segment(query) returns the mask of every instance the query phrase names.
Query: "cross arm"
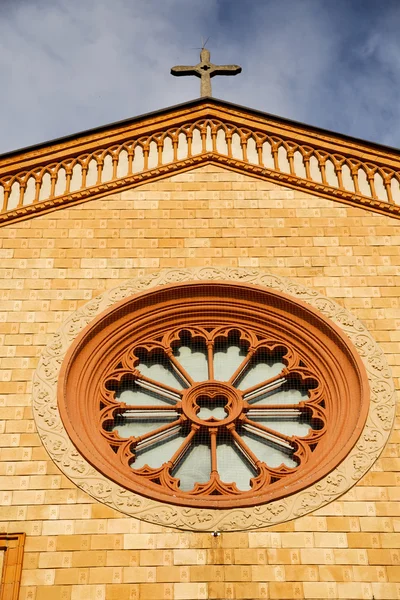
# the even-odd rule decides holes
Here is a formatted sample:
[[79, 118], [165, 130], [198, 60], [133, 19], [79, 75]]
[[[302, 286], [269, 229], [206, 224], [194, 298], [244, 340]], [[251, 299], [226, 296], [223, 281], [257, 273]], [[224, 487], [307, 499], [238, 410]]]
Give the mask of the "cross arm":
[[240, 66], [236, 65], [215, 65], [213, 70], [210, 73], [210, 77], [214, 77], [216, 75], [235, 75], [241, 73], [242, 69]]
[[179, 76], [194, 75], [201, 78], [201, 74], [196, 70], [196, 67], [190, 66], [176, 66], [171, 68], [171, 74], [175, 76]]

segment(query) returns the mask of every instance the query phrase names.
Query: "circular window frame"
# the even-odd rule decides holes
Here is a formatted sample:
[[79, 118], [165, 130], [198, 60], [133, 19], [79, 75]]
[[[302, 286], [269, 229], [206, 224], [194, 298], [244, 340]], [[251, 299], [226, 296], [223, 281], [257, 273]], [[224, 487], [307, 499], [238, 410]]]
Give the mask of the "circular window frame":
[[[207, 508], [242, 508], [270, 502], [310, 486], [327, 474], [344, 459], [356, 442], [365, 423], [369, 402], [369, 385], [364, 365], [350, 342], [334, 324], [322, 318], [320, 314], [309, 306], [278, 291], [238, 282], [206, 282], [198, 281], [159, 287], [142, 292], [118, 303], [92, 321], [78, 336], [67, 353], [59, 376], [58, 399], [62, 420], [70, 438], [83, 456], [109, 479], [130, 490], [157, 500], [188, 507]], [[148, 469], [141, 477], [127, 464], [126, 455], [131, 453], [128, 442], [116, 456], [102, 431], [99, 404], [113, 394], [105, 392], [106, 380], [113, 374], [116, 379], [123, 373], [134, 372], [132, 361], [132, 347], [162, 345], [160, 337], [168, 336], [179, 326], [183, 329], [208, 327], [245, 330], [251, 328], [269, 340], [285, 347], [291, 356], [297, 355], [297, 374], [319, 379], [319, 397], [326, 405], [306, 403], [317, 417], [318, 411], [325, 422], [322, 438], [317, 440], [317, 431], [313, 430], [308, 438], [299, 438], [296, 443], [297, 451], [302, 454], [302, 464], [271, 485], [266, 484], [266, 464], [257, 477], [259, 485], [246, 492], [221, 493], [220, 485], [210, 495], [181, 493], [173, 484], [169, 488], [170, 470], [154, 473], [159, 485], [150, 481]], [[130, 367], [114, 371], [125, 355]], [[299, 358], [309, 362], [308, 370], [299, 366]], [[187, 416], [195, 425], [202, 422], [188, 412]], [[236, 424], [247, 412], [240, 411], [235, 420]], [[109, 413], [117, 403], [102, 407]], [[200, 391], [206, 382], [196, 384]], [[316, 442], [315, 451], [309, 450]]]
[[[95, 498], [127, 514], [158, 524], [192, 530], [227, 530], [250, 529], [288, 520], [319, 508], [345, 492], [357, 482], [371, 466], [381, 451], [391, 430], [394, 414], [394, 386], [382, 351], [362, 324], [341, 306], [312, 290], [308, 290], [286, 279], [254, 271], [206, 268], [195, 270], [173, 270], [143, 277], [105, 293], [94, 299], [70, 316], [44, 352], [37, 370], [34, 383], [34, 413], [40, 436], [51, 457], [65, 474], [76, 484]], [[354, 345], [357, 351], [355, 362], [368, 379], [370, 402], [364, 403], [349, 443], [342, 450], [339, 462], [321, 475], [315, 472], [300, 489], [294, 487], [272, 499], [261, 498], [258, 504], [239, 506], [234, 501], [218, 508], [210, 503], [202, 506], [165, 497], [151, 498], [141, 491], [140, 495], [124, 485], [92, 457], [90, 450], [82, 452], [82, 445], [67, 424], [69, 417], [65, 404], [57, 402], [57, 383], [62, 380], [81, 341], [89, 339], [88, 332], [104, 328], [104, 310], [110, 319], [124, 306], [144, 296], [149, 297], [165, 292], [176, 284], [198, 286], [206, 282], [218, 285], [229, 283], [238, 290], [248, 288], [269, 294], [284, 303], [294, 303], [337, 335], [337, 339], [346, 339], [349, 348]]]

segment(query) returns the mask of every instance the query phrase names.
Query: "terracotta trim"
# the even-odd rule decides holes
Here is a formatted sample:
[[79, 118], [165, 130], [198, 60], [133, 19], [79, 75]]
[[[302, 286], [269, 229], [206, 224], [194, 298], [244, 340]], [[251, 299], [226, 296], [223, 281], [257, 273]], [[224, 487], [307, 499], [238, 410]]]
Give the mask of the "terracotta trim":
[[0, 600], [18, 600], [22, 569], [23, 555], [26, 533], [17, 533], [15, 534], [0, 534], [0, 550], [4, 551], [4, 559], [3, 568], [1, 576], [0, 595]]
[[[191, 110], [182, 107], [158, 116], [74, 139], [0, 160], [0, 184], [5, 197], [0, 211], [0, 225], [25, 219], [63, 207], [126, 189], [204, 164], [214, 162], [259, 178], [277, 182], [324, 197], [399, 218], [400, 205], [394, 203], [391, 184], [400, 182], [400, 160], [398, 152], [377, 148], [371, 144], [347, 140], [338, 135], [315, 131], [267, 116], [263, 119], [252, 114], [205, 102]], [[162, 153], [165, 136], [174, 139], [173, 159], [152, 169], [147, 169], [146, 160], [141, 172], [118, 177], [116, 171], [122, 146], [128, 146], [133, 154], [135, 146], [141, 146], [147, 156], [149, 144], [154, 142], [158, 147], [158, 162], [162, 164]], [[86, 188], [84, 176], [79, 191], [69, 192], [69, 182], [64, 185], [64, 194], [55, 196], [55, 186], [61, 168], [67, 179], [72, 177], [72, 169], [76, 163], [83, 165], [93, 161], [97, 162], [101, 182], [105, 156], [113, 157], [113, 176], [107, 181]], [[193, 127], [202, 132], [203, 149], [200, 154], [192, 156], [189, 148]], [[271, 146], [276, 164], [274, 170], [265, 166], [262, 147], [266, 141]], [[188, 153], [185, 159], [177, 160], [178, 136], [182, 134], [186, 137]], [[240, 137], [242, 158], [233, 157], [231, 144], [232, 134]], [[8, 199], [12, 185], [17, 185], [19, 201], [16, 208], [10, 209]], [[228, 152], [220, 154], [217, 150], [217, 131], [223, 131]], [[47, 197], [40, 199], [40, 190], [44, 189], [44, 178], [47, 172], [52, 182]], [[331, 163], [337, 185], [329, 185], [325, 166], [327, 161]], [[252, 138], [258, 157], [251, 163], [248, 159], [248, 142]], [[354, 191], [344, 181], [342, 169], [346, 164]], [[310, 159], [315, 161], [321, 177], [313, 177]], [[211, 149], [206, 147], [205, 140], [207, 126], [211, 131]], [[302, 169], [294, 161], [294, 152], [299, 152], [302, 157]], [[28, 198], [27, 186], [28, 181], [35, 182], [35, 192], [31, 187]], [[376, 191], [375, 176], [380, 178], [381, 189]], [[362, 179], [370, 192], [363, 194]], [[289, 173], [284, 169], [285, 160], [290, 166]], [[282, 148], [285, 158], [277, 156]]]
[[44, 201], [0, 214], [0, 227], [71, 206], [79, 205], [86, 202], [100, 198], [104, 198], [117, 192], [121, 192], [148, 183], [169, 177], [174, 174], [185, 172], [209, 164], [214, 164], [225, 167], [230, 170], [248, 175], [257, 179], [276, 183], [337, 202], [400, 219], [400, 205], [390, 204], [380, 200], [370, 198], [311, 181], [306, 181], [295, 176], [261, 167], [214, 153], [207, 153], [127, 177], [88, 188], [67, 195]]
[[[338, 465], [353, 447], [365, 423], [369, 405], [369, 387], [365, 368], [353, 347], [336, 326], [322, 318], [314, 309], [277, 291], [235, 282], [204, 281], [169, 285], [139, 294], [114, 306], [92, 322], [73, 343], [62, 365], [58, 385], [58, 402], [62, 420], [71, 440], [88, 461], [110, 479], [128, 489], [160, 501], [187, 506], [222, 509], [257, 505], [287, 496], [315, 483]], [[305, 374], [319, 382], [317, 398], [313, 392], [304, 405], [325, 424], [321, 431], [315, 430], [306, 438], [290, 438], [301, 465], [293, 470], [270, 470], [264, 466], [250, 492], [232, 493], [218, 483], [218, 492], [208, 485], [191, 493], [182, 493], [171, 478], [169, 467], [154, 473], [154, 484], [149, 471], [136, 474], [129, 465], [131, 455], [128, 444], [113, 436], [106, 436], [101, 426], [105, 418], [108, 422], [116, 410], [120, 412], [111, 392], [104, 393], [108, 381], [120, 362], [127, 366], [112, 377], [136, 376], [135, 365], [130, 357], [136, 346], [162, 348], [168, 354], [169, 342], [155, 342], [161, 334], [167, 339], [177, 329], [194, 332], [199, 327], [227, 328], [245, 332], [254, 332], [253, 348], [259, 335], [277, 346], [286, 347], [288, 372]], [[210, 383], [191, 385], [183, 395], [182, 406], [186, 406], [191, 396], [211, 385], [214, 395], [222, 384]], [[224, 393], [236, 406], [236, 422], [243, 418], [236, 391], [228, 385]], [[196, 426], [202, 425], [190, 409], [182, 412]], [[104, 405], [104, 417], [100, 418], [100, 402]], [[272, 485], [268, 483], [271, 476], [276, 480]]]

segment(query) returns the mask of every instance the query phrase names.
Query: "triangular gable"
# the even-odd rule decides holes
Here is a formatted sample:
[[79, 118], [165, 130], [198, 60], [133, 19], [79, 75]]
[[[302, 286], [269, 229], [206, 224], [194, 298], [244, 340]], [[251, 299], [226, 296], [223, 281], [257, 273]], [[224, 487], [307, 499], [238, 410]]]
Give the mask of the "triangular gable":
[[3, 156], [0, 160], [0, 224], [23, 219], [102, 196], [211, 162], [221, 166], [327, 198], [400, 218], [400, 155], [398, 151], [307, 126], [210, 98], [206, 98], [154, 113]]

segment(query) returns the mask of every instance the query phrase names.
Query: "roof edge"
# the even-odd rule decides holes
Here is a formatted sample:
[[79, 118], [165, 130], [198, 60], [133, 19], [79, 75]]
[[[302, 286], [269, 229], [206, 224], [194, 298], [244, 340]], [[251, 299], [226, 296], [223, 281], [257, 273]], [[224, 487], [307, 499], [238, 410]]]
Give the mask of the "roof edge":
[[311, 132], [319, 134], [326, 135], [357, 144], [366, 145], [379, 151], [388, 151], [392, 154], [396, 154], [400, 157], [400, 149], [375, 142], [351, 136], [347, 134], [326, 129], [280, 116], [209, 96], [198, 98], [174, 105], [118, 121], [109, 123], [86, 130], [84, 130], [35, 144], [16, 149], [0, 154], [0, 159], [6, 159], [26, 153], [64, 143], [73, 140], [100, 133], [104, 131], [126, 127], [139, 121], [156, 117], [160, 117], [164, 114], [190, 107], [197, 107], [203, 104], [211, 104], [253, 115], [261, 118], [274, 120], [277, 124], [281, 123], [290, 126], [307, 129]]

